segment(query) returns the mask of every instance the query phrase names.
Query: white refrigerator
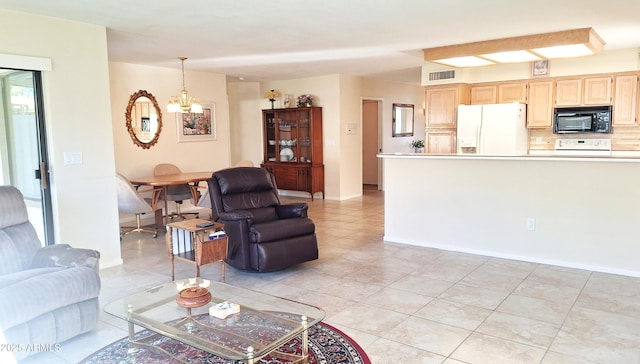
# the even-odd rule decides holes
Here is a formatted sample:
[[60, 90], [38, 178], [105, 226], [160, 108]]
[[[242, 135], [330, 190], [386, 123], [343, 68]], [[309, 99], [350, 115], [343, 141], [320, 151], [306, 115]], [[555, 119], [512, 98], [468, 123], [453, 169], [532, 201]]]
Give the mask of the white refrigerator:
[[517, 103], [503, 104], [465, 105], [458, 105], [457, 128], [457, 154], [464, 154], [493, 155], [499, 156], [522, 155], [528, 154], [528, 131], [526, 127], [526, 105]]

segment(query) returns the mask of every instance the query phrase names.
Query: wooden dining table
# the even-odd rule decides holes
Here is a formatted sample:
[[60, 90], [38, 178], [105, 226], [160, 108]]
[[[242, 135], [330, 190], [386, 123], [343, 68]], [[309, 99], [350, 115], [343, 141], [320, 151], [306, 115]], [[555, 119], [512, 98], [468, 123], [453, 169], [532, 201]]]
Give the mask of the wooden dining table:
[[[194, 206], [197, 205], [199, 197], [198, 186], [199, 182], [209, 179], [212, 175], [213, 172], [183, 172], [185, 173], [169, 174], [165, 175], [136, 178], [131, 178], [130, 181], [133, 186], [151, 186], [162, 189], [162, 193], [161, 197], [164, 201], [164, 225], [168, 224], [168, 204], [167, 199], [162, 197], [167, 195], [168, 186], [187, 184], [189, 185], [194, 202]], [[154, 200], [152, 208], [156, 208]]]

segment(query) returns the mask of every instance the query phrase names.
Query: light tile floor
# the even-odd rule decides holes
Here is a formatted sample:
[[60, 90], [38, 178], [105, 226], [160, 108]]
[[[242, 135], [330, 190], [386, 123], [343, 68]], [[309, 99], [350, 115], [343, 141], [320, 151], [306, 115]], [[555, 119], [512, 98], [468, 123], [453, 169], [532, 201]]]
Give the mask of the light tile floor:
[[[339, 328], [356, 340], [365, 350], [374, 364], [405, 363], [440, 363], [449, 364], [472, 363], [541, 363], [548, 364], [573, 363], [640, 364], [640, 279], [615, 275], [383, 242], [383, 193], [366, 187], [362, 197], [344, 201], [317, 200], [285, 198], [285, 202], [302, 200], [310, 204], [310, 217], [316, 222], [320, 249], [320, 259], [278, 272], [258, 274], [227, 268], [227, 283], [321, 306], [327, 313], [326, 322]], [[154, 239], [147, 235], [130, 234], [122, 242], [123, 265], [102, 270], [101, 305], [145, 288], [170, 281], [170, 268], [163, 234]], [[24, 363], [76, 363], [99, 348], [127, 335], [125, 322], [103, 313], [97, 330], [63, 343], [59, 352], [37, 354]], [[202, 267], [201, 277], [220, 280], [220, 262]], [[193, 277], [194, 267], [187, 262], [176, 262], [176, 278]]]

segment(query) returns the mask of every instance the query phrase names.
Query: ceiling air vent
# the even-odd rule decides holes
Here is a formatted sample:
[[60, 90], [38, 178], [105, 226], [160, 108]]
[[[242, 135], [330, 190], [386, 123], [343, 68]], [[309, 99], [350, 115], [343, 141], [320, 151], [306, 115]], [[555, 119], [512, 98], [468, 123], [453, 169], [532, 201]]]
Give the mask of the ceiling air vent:
[[431, 72], [428, 74], [429, 80], [430, 81], [440, 80], [453, 79], [455, 78], [455, 70], [448, 70], [450, 71], [445, 71]]

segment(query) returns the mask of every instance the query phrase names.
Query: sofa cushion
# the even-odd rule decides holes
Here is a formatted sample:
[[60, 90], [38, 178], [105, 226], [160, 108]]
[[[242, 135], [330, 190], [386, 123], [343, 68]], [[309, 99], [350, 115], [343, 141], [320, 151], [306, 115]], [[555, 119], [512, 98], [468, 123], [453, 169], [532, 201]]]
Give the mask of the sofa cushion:
[[20, 277], [25, 279], [9, 284], [14, 279], [10, 276], [2, 277], [6, 284], [0, 288], [0, 330], [4, 330], [19, 324], [24, 323], [45, 313], [69, 305], [97, 297], [100, 290], [100, 279], [98, 273], [94, 269], [87, 267], [79, 267], [75, 268], [49, 268], [37, 269], [32, 272], [19, 272]]
[[300, 236], [314, 234], [315, 230], [315, 225], [309, 218], [295, 218], [293, 219], [283, 219], [255, 224], [249, 228], [250, 236], [250, 242], [255, 243], [262, 243]]
[[60, 267], [48, 267], [46, 268], [29, 269], [10, 274], [5, 275], [0, 277], [0, 290], [11, 285], [20, 283], [34, 277], [38, 277], [41, 275], [47, 274], [61, 270], [66, 268]]

